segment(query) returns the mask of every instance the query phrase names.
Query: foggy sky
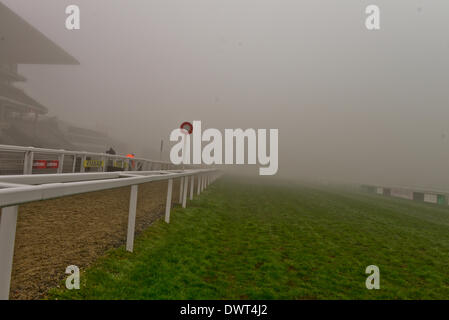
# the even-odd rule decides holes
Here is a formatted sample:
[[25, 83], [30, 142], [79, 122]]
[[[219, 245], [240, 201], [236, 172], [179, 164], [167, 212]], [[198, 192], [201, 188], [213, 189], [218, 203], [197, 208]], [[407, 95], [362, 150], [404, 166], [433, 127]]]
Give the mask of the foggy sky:
[[[158, 151], [161, 137], [167, 142], [170, 131], [186, 120], [202, 120], [204, 128], [279, 128], [279, 176], [355, 182], [408, 185], [449, 189], [449, 3], [445, 0], [348, 1], [326, 0], [191, 0], [1, 0], [9, 7], [80, 61], [80, 66], [21, 66], [19, 71], [29, 79], [23, 86], [29, 94], [46, 106], [61, 119], [106, 130], [111, 135], [128, 142], [140, 153]], [[376, 3], [381, 8], [381, 31], [370, 32], [364, 28], [365, 6]], [[65, 6], [76, 3], [81, 8], [81, 31], [65, 30]], [[249, 170], [257, 175], [258, 165]]]

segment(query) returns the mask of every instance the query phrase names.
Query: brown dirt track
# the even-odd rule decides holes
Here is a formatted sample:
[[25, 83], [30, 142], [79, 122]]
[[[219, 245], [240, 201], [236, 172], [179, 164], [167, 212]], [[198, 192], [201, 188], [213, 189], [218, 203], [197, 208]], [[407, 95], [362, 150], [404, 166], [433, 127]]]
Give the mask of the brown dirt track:
[[[126, 240], [130, 187], [103, 191], [32, 203], [20, 206], [17, 227], [10, 295], [10, 299], [38, 299], [43, 297], [49, 288], [57, 286], [66, 276], [65, 271], [66, 267], [73, 264], [78, 266], [82, 270], [107, 250], [124, 244]], [[144, 184], [139, 186], [136, 225], [136, 234], [147, 228], [153, 222], [164, 215], [167, 186], [167, 181]], [[179, 181], [174, 181], [172, 201], [177, 204], [179, 197]]]

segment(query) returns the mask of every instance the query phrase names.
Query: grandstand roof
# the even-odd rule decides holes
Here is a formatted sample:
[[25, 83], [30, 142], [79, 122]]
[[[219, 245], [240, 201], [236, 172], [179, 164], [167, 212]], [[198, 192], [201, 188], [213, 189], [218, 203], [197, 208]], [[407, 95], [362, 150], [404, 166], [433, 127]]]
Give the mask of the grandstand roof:
[[0, 2], [0, 64], [58, 64], [71, 65], [80, 64], [77, 60], [48, 38], [43, 34], [28, 23], [10, 9]]

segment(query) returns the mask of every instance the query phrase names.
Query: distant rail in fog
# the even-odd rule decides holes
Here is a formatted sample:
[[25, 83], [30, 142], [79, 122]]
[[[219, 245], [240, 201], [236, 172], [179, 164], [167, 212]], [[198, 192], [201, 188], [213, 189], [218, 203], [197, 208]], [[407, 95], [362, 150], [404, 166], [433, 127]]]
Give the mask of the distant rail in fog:
[[[114, 155], [103, 153], [97, 153], [81, 151], [74, 151], [29, 147], [6, 145], [0, 145], [0, 175], [35, 174], [58, 173], [73, 173], [96, 172], [119, 171], [140, 171], [163, 170], [175, 170], [183, 167], [180, 165], [175, 165], [169, 162], [140, 158], [129, 158], [124, 155]], [[190, 165], [189, 168], [195, 168]]]

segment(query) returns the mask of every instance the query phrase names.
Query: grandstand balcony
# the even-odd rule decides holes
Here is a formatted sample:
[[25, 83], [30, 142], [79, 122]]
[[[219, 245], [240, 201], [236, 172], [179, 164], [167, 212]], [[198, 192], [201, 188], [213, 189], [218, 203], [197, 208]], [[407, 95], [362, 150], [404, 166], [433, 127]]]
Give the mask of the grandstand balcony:
[[80, 63], [63, 49], [19, 16], [6, 6], [0, 2], [0, 121], [0, 143], [5, 144], [54, 148], [72, 148], [73, 146], [59, 129], [57, 124], [53, 125], [51, 119], [44, 119], [38, 122], [38, 117], [48, 114], [48, 108], [29, 96], [22, 90], [14, 86], [14, 82], [23, 82], [27, 79], [18, 73], [18, 67], [22, 64], [78, 65]]

